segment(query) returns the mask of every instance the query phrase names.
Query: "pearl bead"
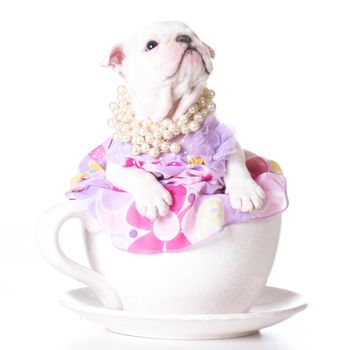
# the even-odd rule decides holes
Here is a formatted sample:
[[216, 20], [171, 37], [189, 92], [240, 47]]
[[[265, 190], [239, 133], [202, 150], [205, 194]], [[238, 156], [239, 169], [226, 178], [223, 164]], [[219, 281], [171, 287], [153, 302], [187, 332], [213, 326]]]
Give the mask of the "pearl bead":
[[115, 102], [111, 102], [109, 105], [109, 109], [112, 111], [114, 111], [116, 108], [117, 107]]
[[131, 150], [132, 154], [137, 156], [138, 155], [141, 153], [141, 147], [138, 145], [133, 145]]
[[181, 147], [180, 146], [178, 143], [171, 143], [169, 150], [170, 148], [170, 152], [175, 153], [175, 154], [179, 152]]
[[121, 101], [119, 101], [119, 109], [120, 107], [123, 111], [123, 109], [128, 107], [127, 101], [123, 100]]
[[113, 139], [118, 142], [122, 141], [121, 140], [121, 135], [117, 133], [114, 133], [113, 135]]
[[163, 133], [163, 138], [167, 140], [168, 140], [172, 139], [174, 135], [173, 134], [170, 130], [165, 130]]
[[206, 98], [207, 98], [209, 89], [205, 87], [202, 93], [202, 96]]
[[121, 101], [127, 101], [126, 95], [122, 94], [118, 94], [117, 97], [118, 100]]
[[128, 134], [122, 134], [121, 138], [121, 142], [126, 143], [130, 141], [131, 139], [130, 135]]
[[192, 105], [189, 109], [189, 113], [192, 114], [196, 113], [198, 111], [199, 107], [197, 104]]
[[118, 106], [114, 108], [113, 113], [115, 116], [119, 115], [121, 111], [121, 110]]
[[143, 153], [147, 153], [150, 149], [150, 145], [147, 143], [143, 143], [141, 146], [141, 152]]
[[206, 108], [202, 108], [199, 112], [203, 117], [206, 117], [208, 113], [207, 109]]
[[114, 128], [115, 120], [112, 118], [108, 120], [107, 123], [110, 128]]
[[200, 123], [204, 120], [204, 118], [202, 114], [200, 113], [196, 113], [194, 116], [194, 120]]
[[175, 136], [179, 135], [181, 131], [179, 126], [175, 126], [177, 127], [174, 129], [174, 136]]
[[130, 122], [131, 118], [132, 118], [130, 114], [126, 113], [128, 114], [123, 115], [122, 118], [123, 122], [127, 122], [126, 123]]
[[168, 130], [169, 130], [173, 133], [175, 133], [178, 128], [177, 124], [173, 123], [171, 123], [168, 128]]
[[136, 143], [141, 145], [142, 144], [144, 143], [144, 137], [142, 136], [137, 136], [136, 139]]
[[138, 136], [139, 136], [139, 129], [135, 128], [136, 129], [131, 129], [130, 133], [133, 137]]
[[160, 128], [156, 128], [158, 129], [154, 130], [154, 135], [156, 138], [161, 137], [163, 133], [161, 129]]
[[208, 111], [211, 112], [215, 111], [216, 107], [216, 106], [214, 102], [209, 102], [207, 106]]
[[160, 152], [158, 148], [151, 148], [149, 151], [150, 156], [154, 158], [157, 158], [160, 154]]
[[137, 120], [133, 120], [130, 124], [132, 129], [135, 129], [139, 127], [140, 125], [140, 124]]
[[159, 128], [159, 125], [157, 123], [153, 123], [150, 125], [150, 129], [153, 131]]
[[181, 133], [185, 135], [189, 133], [189, 126], [186, 124], [182, 126], [181, 129]]
[[206, 100], [204, 97], [201, 97], [198, 102], [201, 107], [204, 107], [205, 106], [207, 101]]
[[215, 91], [210, 89], [208, 89], [208, 95], [210, 99], [213, 99], [215, 96]]
[[188, 121], [188, 117], [187, 115], [183, 115], [181, 116], [180, 116], [177, 122], [180, 124], [183, 124], [187, 122]]
[[160, 122], [161, 126], [162, 126], [166, 128], [172, 123], [173, 123], [171, 119], [170, 118], [166, 118], [164, 119], [163, 119], [161, 123]]
[[119, 114], [118, 112], [117, 119], [117, 120], [122, 121], [123, 121], [124, 113], [123, 115], [122, 110]]
[[194, 121], [190, 122], [189, 125], [190, 131], [194, 132], [198, 130], [199, 130], [200, 126], [200, 124], [198, 122]]
[[146, 134], [145, 137], [145, 141], [148, 143], [152, 143], [154, 140], [154, 135], [150, 134]]
[[141, 123], [144, 128], [146, 128], [150, 127], [150, 126], [152, 123], [151, 119], [149, 118], [146, 119], [141, 122]]
[[131, 139], [131, 143], [133, 144], [137, 144], [137, 136], [133, 136]]
[[159, 148], [161, 146], [162, 140], [160, 139], [154, 139], [152, 143], [151, 143], [155, 148]]
[[128, 91], [126, 87], [122, 85], [118, 87], [117, 90], [118, 94], [123, 95], [121, 94], [126, 94]]
[[166, 142], [162, 142], [160, 147], [162, 151], [163, 152], [167, 152], [169, 151], [170, 143], [165, 141]]
[[139, 133], [141, 136], [145, 136], [146, 132], [146, 129], [142, 127], [139, 129]]
[[133, 144], [139, 144], [139, 145], [143, 143], [144, 143], [144, 138], [141, 136], [133, 136], [131, 140]]
[[114, 128], [118, 131], [121, 131], [122, 129], [122, 123], [118, 122], [116, 122], [114, 127], [116, 127]]

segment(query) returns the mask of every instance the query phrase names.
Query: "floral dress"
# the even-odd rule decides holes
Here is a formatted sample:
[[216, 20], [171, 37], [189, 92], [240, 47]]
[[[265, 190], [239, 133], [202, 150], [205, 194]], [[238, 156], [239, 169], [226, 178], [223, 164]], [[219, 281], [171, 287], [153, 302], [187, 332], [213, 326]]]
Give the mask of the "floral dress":
[[[180, 138], [181, 151], [177, 154], [165, 153], [159, 158], [152, 158], [147, 154], [136, 156], [130, 154], [131, 145], [115, 142], [111, 137], [88, 154], [79, 165], [80, 174], [72, 179], [72, 186], [66, 195], [68, 199], [82, 201], [90, 213], [110, 236], [115, 247], [134, 253], [156, 253], [190, 248], [195, 245], [218, 234], [226, 234], [221, 230], [228, 225], [262, 219], [279, 214], [287, 208], [288, 202], [286, 191], [286, 182], [278, 163], [245, 151], [246, 165], [252, 177], [264, 189], [266, 197], [262, 208], [246, 213], [235, 210], [231, 207], [229, 194], [225, 194], [225, 187], [223, 179], [227, 162], [236, 150], [236, 141], [233, 132], [213, 116], [207, 118], [201, 129]], [[163, 186], [170, 191], [173, 201], [167, 216], [151, 221], [137, 212], [133, 195], [112, 185], [106, 178], [106, 166], [108, 159], [124, 167], [136, 167], [152, 173]]]

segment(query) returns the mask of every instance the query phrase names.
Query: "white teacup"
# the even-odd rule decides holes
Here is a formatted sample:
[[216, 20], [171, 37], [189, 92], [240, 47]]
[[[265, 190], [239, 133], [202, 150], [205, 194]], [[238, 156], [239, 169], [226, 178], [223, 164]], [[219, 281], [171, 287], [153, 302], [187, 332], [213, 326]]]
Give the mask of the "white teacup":
[[[62, 272], [84, 283], [94, 291], [106, 307], [120, 309], [133, 312], [182, 314], [195, 313], [202, 314], [239, 313], [248, 311], [265, 286], [274, 260], [280, 234], [281, 216], [277, 215], [267, 219], [246, 223], [227, 226], [221, 233], [195, 246], [185, 250], [152, 254], [138, 254], [120, 250], [113, 245], [108, 234], [101, 231], [96, 223], [78, 201], [67, 201], [49, 209], [39, 222], [38, 229], [38, 243], [42, 253], [49, 263]], [[87, 255], [92, 269], [81, 266], [65, 256], [59, 244], [59, 234], [62, 224], [70, 218], [80, 218], [83, 224]]]

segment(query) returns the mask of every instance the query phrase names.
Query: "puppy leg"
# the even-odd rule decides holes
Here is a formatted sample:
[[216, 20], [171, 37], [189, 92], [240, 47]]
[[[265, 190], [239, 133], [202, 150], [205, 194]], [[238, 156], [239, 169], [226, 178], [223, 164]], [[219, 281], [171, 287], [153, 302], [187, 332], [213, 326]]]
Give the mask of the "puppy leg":
[[124, 168], [110, 161], [108, 161], [106, 172], [107, 179], [115, 186], [132, 194], [135, 200], [137, 211], [143, 216], [145, 216], [151, 220], [154, 220], [158, 215], [162, 216], [167, 215], [169, 211], [169, 207], [172, 203], [172, 197], [169, 191], [163, 187], [152, 174], [144, 170], [133, 167], [128, 168]]
[[237, 149], [236, 153], [232, 155], [230, 159], [227, 163], [225, 178], [226, 192], [230, 197], [232, 207], [243, 212], [250, 212], [255, 209], [258, 209], [262, 206], [265, 196], [263, 189], [252, 179], [246, 167], [244, 154], [241, 146], [237, 142]]

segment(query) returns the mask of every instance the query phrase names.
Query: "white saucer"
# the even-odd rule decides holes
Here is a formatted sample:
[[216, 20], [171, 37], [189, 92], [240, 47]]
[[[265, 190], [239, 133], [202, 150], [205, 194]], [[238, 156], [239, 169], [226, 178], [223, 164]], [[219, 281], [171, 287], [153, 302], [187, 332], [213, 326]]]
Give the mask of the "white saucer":
[[265, 287], [264, 291], [253, 307], [247, 313], [233, 314], [159, 314], [136, 313], [125, 311], [108, 309], [103, 306], [92, 291], [88, 288], [75, 289], [67, 292], [59, 299], [62, 304], [87, 319], [103, 325], [108, 330], [122, 334], [142, 337], [176, 339], [212, 339], [240, 337], [253, 334], [262, 329], [283, 321], [298, 312], [306, 308], [307, 304], [304, 297], [294, 292], [271, 287]]

